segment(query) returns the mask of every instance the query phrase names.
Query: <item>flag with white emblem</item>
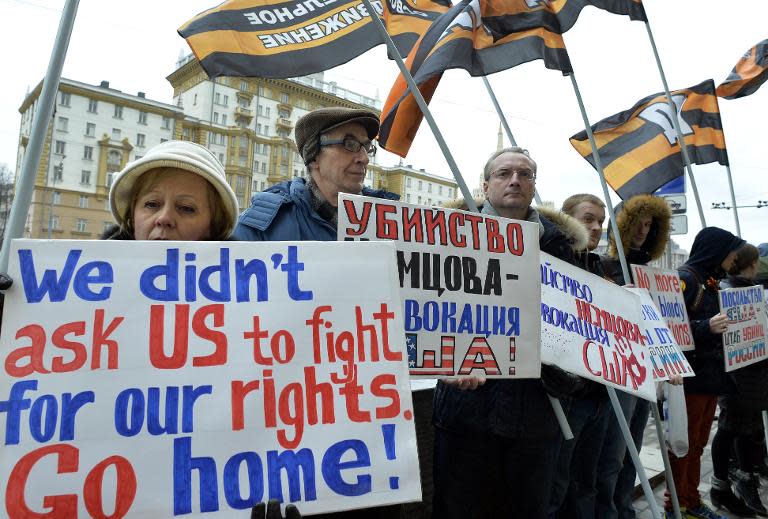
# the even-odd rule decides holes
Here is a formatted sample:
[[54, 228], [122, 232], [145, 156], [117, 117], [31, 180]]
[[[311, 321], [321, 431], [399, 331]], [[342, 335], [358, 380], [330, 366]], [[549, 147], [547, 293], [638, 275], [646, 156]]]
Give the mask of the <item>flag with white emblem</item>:
[[[657, 93], [641, 100], [630, 109], [607, 118], [595, 124], [592, 128], [607, 181], [623, 200], [638, 194], [651, 193], [669, 181], [683, 174], [684, 162], [672, 120], [672, 113], [665, 94]], [[671, 92], [691, 163], [702, 164], [716, 162], [727, 166], [728, 160], [714, 83], [711, 79], [692, 87]], [[570, 142], [579, 153], [594, 166], [594, 156], [585, 130], [571, 137]]]

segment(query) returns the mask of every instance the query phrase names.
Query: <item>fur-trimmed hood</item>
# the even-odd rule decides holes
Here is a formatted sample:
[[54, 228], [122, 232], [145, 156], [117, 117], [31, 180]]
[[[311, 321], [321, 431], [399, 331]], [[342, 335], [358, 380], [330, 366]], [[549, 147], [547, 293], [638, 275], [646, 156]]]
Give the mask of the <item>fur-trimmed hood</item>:
[[[443, 202], [442, 206], [448, 209], [453, 209], [468, 210], [465, 199], [462, 197], [450, 200]], [[485, 202], [485, 197], [474, 197], [475, 203], [479, 211]]]
[[586, 251], [589, 243], [589, 236], [585, 227], [576, 219], [558, 210], [540, 206], [535, 208], [539, 213], [556, 226], [565, 236], [572, 245], [574, 252]]
[[[657, 259], [663, 255], [669, 239], [671, 211], [667, 203], [663, 198], [646, 194], [635, 196], [623, 203], [615, 218], [623, 243], [625, 255], [629, 255], [630, 245], [630, 237], [634, 235], [639, 223], [640, 216], [644, 214], [650, 214], [653, 219], [649, 233], [641, 249], [650, 256], [650, 260]], [[615, 239], [609, 225], [608, 241], [608, 255], [614, 258], [618, 258], [618, 253]]]

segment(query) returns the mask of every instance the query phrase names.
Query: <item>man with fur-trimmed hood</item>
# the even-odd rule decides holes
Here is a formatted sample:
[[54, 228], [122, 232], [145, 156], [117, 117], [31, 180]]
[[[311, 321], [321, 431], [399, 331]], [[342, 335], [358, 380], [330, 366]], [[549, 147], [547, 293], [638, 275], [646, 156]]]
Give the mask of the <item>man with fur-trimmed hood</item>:
[[[632, 197], [617, 208], [616, 221], [628, 267], [632, 264], [645, 265], [663, 255], [669, 239], [671, 211], [664, 198], [646, 194]], [[595, 516], [602, 518], [634, 519], [635, 513], [632, 504], [636, 473], [616, 420], [612, 420], [600, 455], [599, 470], [601, 477], [599, 482]], [[629, 425], [636, 448], [640, 452], [644, 430], [648, 420], [650, 408], [649, 402], [619, 391], [619, 400]], [[632, 279], [624, 280], [618, 254], [618, 245], [613, 233], [609, 232], [608, 253], [601, 258], [606, 277], [621, 285], [633, 283]]]
[[[560, 429], [547, 395], [560, 396], [570, 395], [583, 388], [583, 380], [552, 366], [542, 365], [541, 379], [482, 380], [476, 377], [441, 380], [436, 389], [434, 403], [435, 438], [433, 516], [443, 519], [465, 519], [471, 517], [546, 517], [556, 465], [560, 434]], [[551, 214], [552, 220], [531, 206], [535, 188], [536, 164], [523, 148], [511, 147], [495, 152], [488, 160], [484, 169], [484, 190], [486, 198], [481, 209], [483, 214], [529, 221], [538, 224], [540, 249], [573, 264], [575, 260], [575, 248], [582, 249], [586, 246], [585, 232], [577, 220], [562, 214]]]

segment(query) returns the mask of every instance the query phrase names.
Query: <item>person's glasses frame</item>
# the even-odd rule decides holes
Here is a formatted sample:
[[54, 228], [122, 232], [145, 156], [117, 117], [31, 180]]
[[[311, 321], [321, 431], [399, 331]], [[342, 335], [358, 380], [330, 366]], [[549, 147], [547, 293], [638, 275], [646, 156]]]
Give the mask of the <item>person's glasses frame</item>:
[[504, 181], [510, 181], [514, 175], [517, 174], [519, 181], [532, 182], [536, 180], [536, 174], [532, 170], [528, 169], [519, 170], [513, 169], [502, 168], [490, 173], [488, 177]]
[[320, 142], [320, 147], [325, 147], [335, 145], [342, 145], [345, 150], [355, 154], [361, 150], [359, 149], [365, 149], [366, 154], [370, 157], [374, 157], [376, 155], [377, 149], [376, 145], [371, 141], [366, 143], [362, 143], [352, 136], [345, 136], [344, 138], [332, 140], [321, 137]]

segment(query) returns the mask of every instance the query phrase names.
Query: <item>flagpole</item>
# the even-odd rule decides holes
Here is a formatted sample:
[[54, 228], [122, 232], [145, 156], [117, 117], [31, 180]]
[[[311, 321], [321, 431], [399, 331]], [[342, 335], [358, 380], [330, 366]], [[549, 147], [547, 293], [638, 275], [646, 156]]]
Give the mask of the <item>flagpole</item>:
[[0, 254], [0, 273], [7, 273], [11, 244], [13, 239], [22, 237], [29, 207], [34, 189], [35, 179], [40, 163], [43, 146], [46, 140], [48, 127], [55, 104], [63, 67], [78, 7], [79, 0], [67, 0], [64, 7], [46, 75], [43, 82], [40, 96], [34, 116], [28, 144], [25, 152], [14, 199], [10, 211]]
[[652, 409], [657, 436], [660, 444], [660, 450], [662, 455], [662, 459], [665, 467], [665, 476], [667, 483], [667, 488], [669, 489], [674, 513], [676, 519], [681, 519], [681, 512], [678, 497], [669, 459], [669, 455], [664, 438], [661, 418], [658, 407], [654, 401], [650, 405]]
[[741, 238], [740, 220], [739, 222], [738, 211], [735, 196], [734, 188], [730, 166], [729, 164], [726, 164], [726, 168], [728, 181], [730, 192], [731, 199], [735, 222], [737, 235]]
[[[610, 222], [615, 239], [623, 276], [626, 284], [631, 281], [621, 238], [616, 220], [615, 214], [599, 153], [574, 73], [570, 72], [570, 76], [573, 88], [583, 120], [602, 187], [609, 214]], [[614, 387], [606, 386], [613, 409], [629, 453], [641, 482], [644, 493], [654, 517], [661, 519], [661, 515], [648, 479], [639, 457], [637, 449], [632, 438], [626, 418], [620, 406]]]
[[[387, 32], [385, 27], [369, 0], [362, 0], [370, 17], [388, 48], [389, 55], [394, 57], [402, 75], [431, 129], [451, 169], [455, 179], [464, 197], [467, 206], [469, 210], [477, 212], [478, 209], [473, 197], [467, 187], [455, 161], [429, 109], [427, 104], [395, 45]], [[573, 436], [559, 400], [550, 396], [551, 406], [565, 438], [570, 440]]]
[[368, 11], [369, 15], [384, 41], [387, 47], [390, 56], [394, 58], [413, 96], [431, 129], [461, 191], [469, 210], [478, 212], [477, 206], [442, 135], [429, 109], [427, 104], [395, 45], [387, 32], [383, 23], [369, 0], [362, 0]]
[[[500, 119], [504, 128], [511, 145], [516, 147], [517, 145], [504, 113], [503, 112], [490, 83], [486, 76], [482, 76], [483, 81]], [[537, 189], [534, 190], [534, 195], [537, 205], [541, 205], [542, 202]]]
[[646, 19], [645, 24], [648, 35], [667, 99], [668, 104], [672, 112], [671, 119], [679, 142], [696, 203], [702, 227], [706, 227], [706, 221], [704, 216], [703, 209], [699, 195], [685, 141], [679, 122], [677, 108], [672, 98], [663, 69], [649, 22]]

